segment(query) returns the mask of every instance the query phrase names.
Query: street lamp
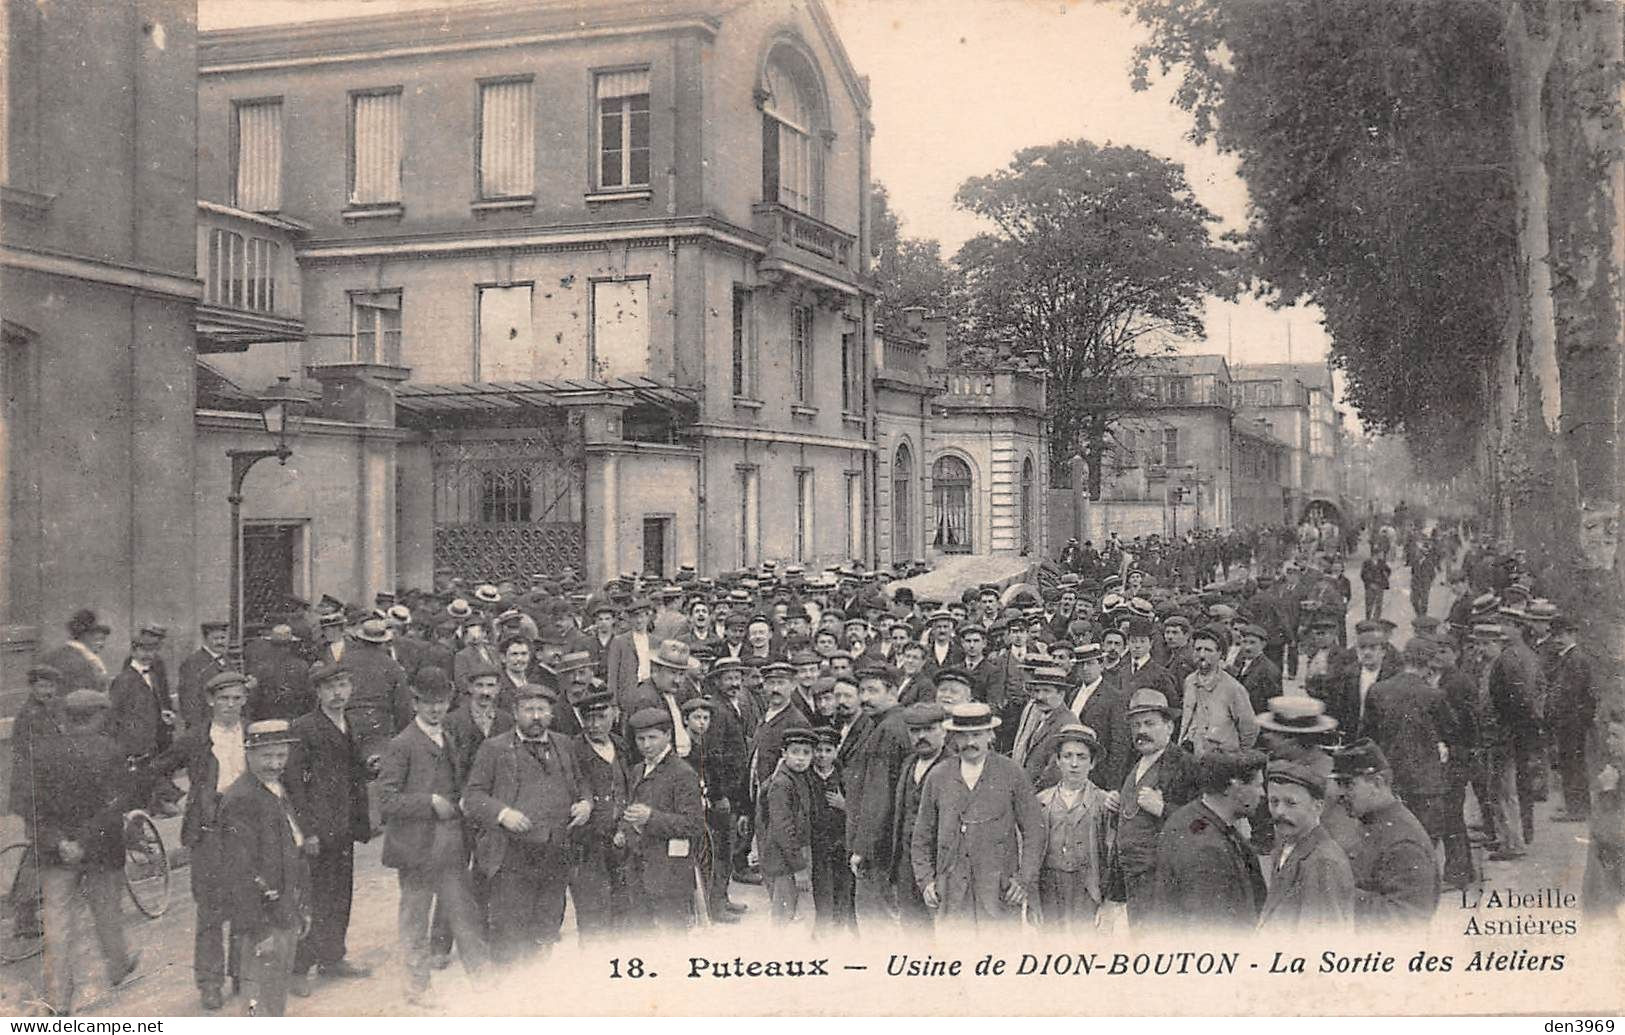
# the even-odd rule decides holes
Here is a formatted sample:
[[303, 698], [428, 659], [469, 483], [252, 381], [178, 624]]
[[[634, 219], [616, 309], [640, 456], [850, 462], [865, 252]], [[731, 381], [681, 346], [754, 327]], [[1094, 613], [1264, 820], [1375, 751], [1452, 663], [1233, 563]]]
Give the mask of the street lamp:
[[292, 454], [287, 439], [299, 433], [311, 403], [310, 399], [293, 388], [289, 376], [279, 376], [274, 384], [258, 395], [264, 429], [277, 445], [267, 449], [230, 449], [226, 451], [231, 463], [231, 479], [229, 496], [231, 533], [230, 566], [229, 643], [234, 651], [241, 648], [243, 598], [241, 580], [242, 529], [241, 522], [242, 487], [249, 470], [261, 460], [274, 456], [283, 466]]

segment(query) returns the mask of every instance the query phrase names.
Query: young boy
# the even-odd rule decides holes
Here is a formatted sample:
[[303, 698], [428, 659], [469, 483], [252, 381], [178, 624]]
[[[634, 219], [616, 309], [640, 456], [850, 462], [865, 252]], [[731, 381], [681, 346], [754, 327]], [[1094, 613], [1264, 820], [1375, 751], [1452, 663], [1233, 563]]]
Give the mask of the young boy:
[[825, 727], [816, 730], [817, 738], [810, 775], [812, 858], [812, 889], [815, 907], [815, 931], [843, 928], [855, 929], [855, 878], [849, 866], [845, 844], [846, 822], [845, 800], [840, 772], [835, 767], [840, 744], [839, 729]]
[[773, 924], [788, 924], [794, 921], [799, 897], [798, 877], [811, 869], [811, 789], [808, 774], [818, 736], [809, 728], [790, 728], [783, 733], [783, 756], [759, 792], [756, 816], [757, 836], [760, 848], [760, 866], [770, 898]]
[[1100, 744], [1092, 728], [1077, 724], [1067, 724], [1055, 735], [1055, 759], [1061, 782], [1038, 793], [1047, 833], [1045, 852], [1038, 883], [1041, 920], [1045, 927], [1067, 930], [1091, 930], [1096, 927], [1110, 844], [1110, 815], [1104, 804], [1108, 794], [1088, 780]]

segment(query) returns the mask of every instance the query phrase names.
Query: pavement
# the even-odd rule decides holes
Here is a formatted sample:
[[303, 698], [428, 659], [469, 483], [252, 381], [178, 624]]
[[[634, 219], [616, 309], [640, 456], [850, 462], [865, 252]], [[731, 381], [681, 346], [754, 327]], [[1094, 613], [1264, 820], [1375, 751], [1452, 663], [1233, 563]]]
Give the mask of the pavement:
[[[573, 918], [567, 916], [564, 941], [552, 961], [500, 977], [495, 988], [476, 989], [456, 965], [434, 976], [434, 987], [448, 1005], [440, 1011], [415, 1010], [402, 1004], [400, 976], [394, 962], [397, 893], [394, 875], [380, 865], [380, 839], [357, 847], [355, 903], [349, 934], [349, 959], [374, 968], [373, 978], [359, 981], [316, 981], [309, 999], [289, 999], [289, 1016], [375, 1016], [497, 1013], [509, 1015], [557, 1013], [566, 1008], [557, 981], [560, 967], [579, 957], [601, 969], [608, 957], [634, 948], [614, 945], [585, 951], [576, 947]], [[107, 990], [98, 955], [92, 950], [79, 964], [82, 983], [77, 1012], [87, 1016], [190, 1016], [202, 1013], [191, 971], [193, 912], [186, 867], [174, 871], [171, 907], [161, 919], [146, 921], [127, 901], [123, 912], [130, 946], [143, 952], [137, 974], [117, 990]], [[1560, 807], [1555, 792], [1551, 801], [1536, 805], [1537, 833], [1527, 856], [1515, 862], [1485, 862], [1480, 855], [1486, 887], [1532, 891], [1550, 886], [1578, 892], [1585, 862], [1586, 825], [1553, 823], [1550, 817]], [[736, 950], [784, 932], [772, 930], [762, 887], [735, 883], [732, 897], [750, 908], [739, 923], [694, 935], [693, 944], [712, 942]], [[0, 967], [0, 1015], [22, 1013], [40, 979], [40, 959]], [[1386, 616], [1399, 624], [1402, 640], [1413, 616], [1409, 598], [1408, 570], [1399, 568], [1384, 602]], [[1459, 935], [1466, 915], [1448, 891], [1432, 926], [1439, 937]], [[811, 938], [811, 894], [804, 895], [797, 927]], [[167, 844], [179, 845], [179, 819], [158, 822]], [[1435, 585], [1429, 611], [1438, 616], [1448, 607], [1444, 589]], [[1352, 614], [1363, 614], [1362, 591], [1356, 578]], [[241, 1014], [243, 1000], [227, 998], [224, 1014]], [[14, 817], [0, 825], [0, 834], [16, 834]], [[589, 1001], [579, 1008], [592, 1013]]]

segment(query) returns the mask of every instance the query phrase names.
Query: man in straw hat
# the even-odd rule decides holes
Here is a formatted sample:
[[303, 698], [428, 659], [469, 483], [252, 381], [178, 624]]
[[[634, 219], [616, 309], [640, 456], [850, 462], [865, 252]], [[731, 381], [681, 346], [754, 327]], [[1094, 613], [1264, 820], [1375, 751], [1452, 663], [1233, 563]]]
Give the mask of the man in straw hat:
[[1259, 921], [1259, 927], [1280, 930], [1348, 931], [1353, 925], [1354, 880], [1346, 854], [1320, 822], [1326, 805], [1327, 778], [1307, 762], [1288, 759], [1273, 759], [1267, 768], [1267, 797], [1275, 835], [1275, 849], [1269, 861], [1271, 882]]
[[912, 862], [923, 901], [937, 911], [938, 922], [973, 924], [1013, 922], [1020, 917], [1020, 908], [1034, 891], [1042, 859], [1044, 820], [1031, 784], [1015, 761], [990, 751], [999, 720], [985, 702], [974, 702], [952, 707], [947, 730], [957, 749], [957, 762], [937, 767], [925, 781], [912, 839]]
[[221, 799], [221, 819], [229, 885], [230, 919], [235, 938], [241, 938], [244, 1008], [247, 1016], [282, 1016], [291, 984], [296, 948], [311, 921], [310, 880], [304, 847], [306, 835], [297, 820], [282, 782], [294, 736], [287, 720], [275, 719], [251, 723], [245, 730], [246, 771], [227, 788]]

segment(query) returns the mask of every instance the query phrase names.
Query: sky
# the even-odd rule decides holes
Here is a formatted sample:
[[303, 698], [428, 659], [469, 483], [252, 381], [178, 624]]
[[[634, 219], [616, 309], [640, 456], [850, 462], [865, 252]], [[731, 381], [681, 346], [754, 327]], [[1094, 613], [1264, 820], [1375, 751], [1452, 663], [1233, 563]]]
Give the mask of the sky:
[[[1003, 167], [1018, 148], [1070, 138], [1138, 147], [1183, 164], [1197, 198], [1225, 220], [1222, 229], [1245, 227], [1247, 194], [1232, 159], [1187, 141], [1188, 117], [1170, 102], [1172, 83], [1154, 78], [1151, 90], [1137, 94], [1130, 85], [1129, 64], [1143, 31], [1115, 2], [1075, 0], [825, 0], [857, 70], [870, 76], [875, 124], [873, 175], [885, 184], [907, 235], [939, 239], [947, 257], [980, 228], [974, 217], [953, 208], [952, 197], [961, 181]], [[1205, 341], [1183, 343], [1182, 351], [1226, 354], [1234, 362], [1323, 361], [1328, 343], [1315, 308], [1275, 311], [1256, 299], [1209, 303]], [[444, 0], [199, 0], [200, 27], [206, 29], [441, 6]]]

